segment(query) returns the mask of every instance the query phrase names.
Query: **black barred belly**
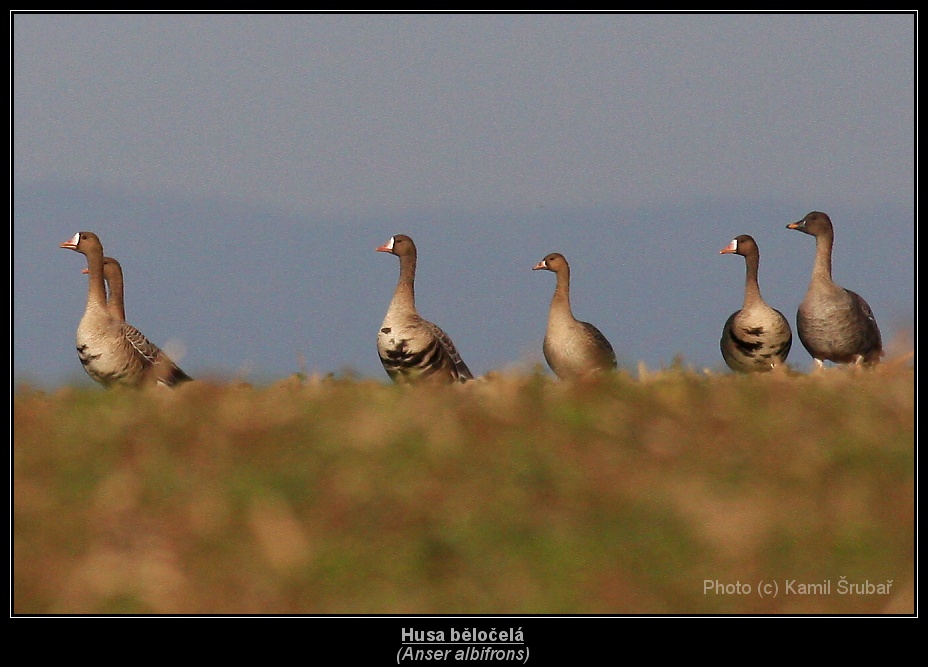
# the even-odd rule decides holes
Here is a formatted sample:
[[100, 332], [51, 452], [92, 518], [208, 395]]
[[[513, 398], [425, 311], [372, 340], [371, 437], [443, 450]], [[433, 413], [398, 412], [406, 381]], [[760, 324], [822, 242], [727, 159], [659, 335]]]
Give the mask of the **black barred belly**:
[[[447, 370], [449, 366], [447, 355], [438, 340], [431, 340], [422, 350], [411, 350], [407, 340], [401, 340], [394, 347], [382, 349], [380, 355], [382, 363], [389, 376], [395, 380], [410, 380], [430, 376]], [[452, 379], [449, 372], [449, 381]]]
[[90, 352], [88, 345], [78, 345], [76, 349], [81, 363], [87, 374], [95, 381], [107, 387], [124, 383], [129, 374], [128, 368], [124, 367], [105, 367], [101, 362], [102, 354]]

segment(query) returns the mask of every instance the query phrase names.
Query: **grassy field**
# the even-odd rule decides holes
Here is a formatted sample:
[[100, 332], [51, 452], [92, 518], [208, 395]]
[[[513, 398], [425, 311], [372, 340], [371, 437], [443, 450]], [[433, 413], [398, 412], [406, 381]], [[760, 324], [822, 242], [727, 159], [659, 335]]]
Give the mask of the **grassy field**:
[[13, 614], [912, 614], [915, 607], [915, 379], [911, 363], [866, 370], [830, 369], [814, 374], [787, 372], [755, 377], [700, 373], [677, 367], [632, 376], [624, 371], [590, 384], [557, 383], [544, 374], [501, 376], [448, 388], [404, 388], [357, 378], [289, 378], [267, 386], [197, 382], [172, 390], [140, 392], [68, 388], [45, 392], [20, 385], [14, 393], [12, 470]]

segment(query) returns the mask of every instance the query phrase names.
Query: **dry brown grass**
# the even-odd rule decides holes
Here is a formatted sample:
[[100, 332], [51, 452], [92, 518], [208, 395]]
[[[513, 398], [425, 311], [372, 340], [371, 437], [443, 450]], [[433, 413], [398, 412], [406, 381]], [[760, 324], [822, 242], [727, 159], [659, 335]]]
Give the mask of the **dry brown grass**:
[[[912, 613], [914, 606], [915, 492], [914, 372], [908, 364], [889, 364], [872, 371], [833, 369], [817, 374], [786, 372], [757, 377], [697, 373], [680, 368], [645, 373], [639, 380], [621, 372], [597, 382], [567, 385], [540, 375], [500, 375], [449, 389], [399, 388], [368, 380], [295, 377], [264, 387], [196, 382], [173, 391], [17, 390], [14, 397], [13, 482], [13, 612], [19, 614], [432, 614], [846, 614]], [[705, 593], [704, 581], [751, 584], [750, 595]], [[841, 580], [891, 586], [888, 593], [838, 593]], [[828, 594], [791, 594], [784, 590], [789, 580], [797, 584], [832, 583]], [[777, 583], [779, 595], [758, 596], [760, 582]]]

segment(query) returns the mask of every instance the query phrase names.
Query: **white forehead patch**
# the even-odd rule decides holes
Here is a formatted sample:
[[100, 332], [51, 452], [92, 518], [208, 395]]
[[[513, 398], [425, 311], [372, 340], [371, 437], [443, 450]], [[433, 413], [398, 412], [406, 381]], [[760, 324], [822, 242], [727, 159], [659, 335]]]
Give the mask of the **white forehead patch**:
[[394, 237], [391, 237], [387, 243], [386, 242], [386, 247], [387, 249], [392, 251], [394, 247]]
[[70, 239], [69, 244], [77, 245], [80, 239], [80, 235], [81, 234], [77, 233]]
[[733, 239], [728, 249], [731, 251], [737, 251], [738, 247], [738, 243], [737, 239]]

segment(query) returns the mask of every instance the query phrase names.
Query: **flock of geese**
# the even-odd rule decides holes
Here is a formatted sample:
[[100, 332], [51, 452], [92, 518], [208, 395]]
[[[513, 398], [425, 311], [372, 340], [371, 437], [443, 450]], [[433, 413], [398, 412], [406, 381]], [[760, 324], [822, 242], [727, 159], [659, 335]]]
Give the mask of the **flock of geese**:
[[[106, 387], [159, 385], [174, 386], [193, 379], [125, 319], [123, 273], [118, 260], [105, 256], [101, 240], [92, 232], [79, 232], [59, 246], [85, 255], [89, 282], [86, 307], [76, 332], [77, 354], [84, 369], [91, 378]], [[819, 368], [827, 361], [844, 364], [876, 364], [883, 354], [881, 335], [869, 304], [858, 294], [837, 285], [832, 278], [831, 262], [834, 234], [830, 218], [824, 213], [815, 211], [786, 227], [815, 237], [816, 249], [811, 280], [795, 317], [798, 337]], [[475, 379], [448, 335], [437, 325], [421, 317], [416, 309], [414, 290], [417, 256], [416, 245], [408, 235], [397, 234], [375, 250], [399, 257], [400, 276], [377, 338], [377, 351], [387, 375], [398, 384], [426, 381], [446, 383]], [[741, 234], [719, 252], [745, 257], [746, 277], [743, 306], [725, 321], [720, 342], [721, 355], [730, 369], [742, 373], [764, 372], [784, 366], [792, 344], [792, 329], [783, 314], [763, 301], [758, 283], [759, 249], [753, 237]], [[543, 345], [544, 359], [560, 380], [575, 380], [618, 368], [613, 346], [595, 325], [575, 319], [570, 304], [570, 266], [562, 253], [550, 253], [532, 268], [554, 272], [556, 279]]]

